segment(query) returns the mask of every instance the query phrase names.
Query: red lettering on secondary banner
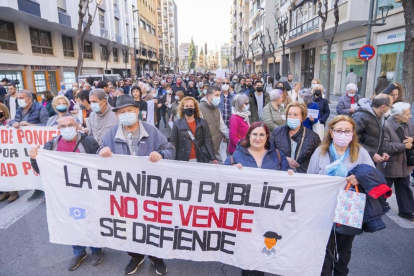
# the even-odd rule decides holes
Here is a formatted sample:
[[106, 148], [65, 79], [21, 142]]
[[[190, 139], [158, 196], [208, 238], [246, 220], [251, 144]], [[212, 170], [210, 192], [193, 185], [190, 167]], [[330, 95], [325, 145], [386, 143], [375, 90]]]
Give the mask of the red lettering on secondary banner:
[[20, 144], [25, 142], [30, 145], [43, 145], [48, 141], [52, 140], [58, 134], [58, 130], [54, 131], [44, 130], [30, 130], [18, 129], [17, 132], [17, 139]]

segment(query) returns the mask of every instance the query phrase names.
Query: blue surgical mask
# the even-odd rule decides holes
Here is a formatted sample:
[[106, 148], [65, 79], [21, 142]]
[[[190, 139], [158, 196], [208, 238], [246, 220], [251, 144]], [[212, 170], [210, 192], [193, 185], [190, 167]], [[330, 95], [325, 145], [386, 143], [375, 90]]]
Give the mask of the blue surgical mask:
[[203, 92], [204, 95], [208, 94], [207, 93], [207, 89], [204, 89]]
[[304, 99], [303, 98], [300, 98], [299, 97], [298, 102], [303, 103], [304, 101]]
[[217, 107], [220, 103], [221, 100], [220, 97], [214, 97], [212, 101], [212, 104]]
[[61, 129], [60, 130], [61, 135], [65, 140], [69, 141], [73, 140], [77, 133], [76, 127], [69, 127]]
[[243, 111], [245, 112], [249, 111], [249, 104], [248, 104], [244, 107]]
[[67, 111], [68, 107], [65, 105], [57, 105], [56, 108], [57, 111], [61, 113], [63, 113]]
[[288, 125], [290, 129], [295, 129], [301, 124], [300, 119], [291, 118], [287, 118], [287, 125]]
[[175, 100], [178, 101], [179, 100], [179, 96], [175, 96]]
[[126, 126], [130, 126], [136, 123], [138, 119], [136, 113], [123, 113], [119, 115], [119, 121], [121, 124]]
[[61, 89], [65, 90], [63, 89], [65, 89], [65, 85], [61, 85]]
[[92, 104], [91, 102], [91, 108], [93, 111], [97, 113], [100, 112], [102, 108], [98, 105], [100, 104], [98, 103], [93, 102]]

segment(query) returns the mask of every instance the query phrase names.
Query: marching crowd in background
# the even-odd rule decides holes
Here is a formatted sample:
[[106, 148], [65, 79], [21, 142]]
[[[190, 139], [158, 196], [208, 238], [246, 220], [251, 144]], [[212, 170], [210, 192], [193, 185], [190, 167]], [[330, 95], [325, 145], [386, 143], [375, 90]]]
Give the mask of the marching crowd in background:
[[[414, 168], [414, 127], [410, 117], [414, 111], [409, 103], [403, 101], [403, 89], [399, 83], [390, 83], [381, 76], [371, 99], [360, 97], [356, 83], [349, 82], [336, 107], [336, 116], [331, 116], [329, 103], [325, 98], [325, 91], [319, 80], [313, 79], [310, 87], [305, 87], [290, 74], [278, 82], [263, 74], [232, 74], [219, 78], [213, 73], [182, 74], [146, 76], [142, 78], [122, 79], [116, 82], [99, 81], [89, 78], [73, 83], [68, 90], [65, 83], [61, 83], [61, 90], [55, 95], [48, 90], [38, 95], [26, 90], [17, 91], [15, 84], [4, 78], [0, 87], [0, 125], [16, 128], [27, 126], [56, 126], [61, 134], [43, 146], [47, 150], [96, 154], [108, 158], [113, 154], [147, 156], [152, 163], [163, 159], [231, 165], [241, 169], [249, 167], [285, 171], [289, 174], [297, 173], [320, 174], [346, 177], [350, 184], [363, 186], [361, 174], [380, 172], [386, 177], [376, 185], [387, 184], [388, 189], [394, 185], [398, 206], [398, 215], [414, 222], [414, 200], [410, 185], [410, 175]], [[334, 225], [327, 247], [321, 275], [347, 275], [353, 240], [356, 234], [338, 231]], [[74, 256], [69, 265], [69, 270], [75, 270], [87, 256], [86, 247], [75, 245], [73, 249]], [[145, 255], [129, 252], [131, 259], [125, 269], [125, 274], [133, 274], [145, 259]], [[163, 259], [150, 256], [156, 272], [161, 275], [168, 271]], [[103, 261], [103, 249], [92, 247], [92, 264], [97, 265]], [[20, 195], [16, 191], [1, 193], [0, 201], [14, 202]], [[370, 233], [386, 227], [373, 219], [364, 230]], [[30, 150], [31, 163], [34, 169], [39, 172], [36, 160], [39, 146]], [[264, 275], [264, 272], [243, 270], [241, 275]], [[379, 198], [383, 207], [378, 217], [384, 214], [387, 207], [386, 198]], [[28, 200], [33, 200], [43, 195], [43, 191], [36, 190]], [[221, 155], [219, 148], [226, 145], [226, 156]], [[359, 172], [360, 165], [365, 165], [363, 173]]]

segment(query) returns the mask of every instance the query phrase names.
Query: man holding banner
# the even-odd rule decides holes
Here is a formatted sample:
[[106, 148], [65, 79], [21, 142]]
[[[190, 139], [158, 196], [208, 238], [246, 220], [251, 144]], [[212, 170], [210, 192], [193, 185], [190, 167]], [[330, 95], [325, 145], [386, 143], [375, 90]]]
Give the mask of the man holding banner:
[[[111, 128], [103, 138], [103, 145], [99, 151], [99, 156], [108, 157], [113, 154], [139, 156], [149, 156], [149, 160], [154, 163], [162, 159], [175, 159], [175, 147], [167, 141], [165, 137], [158, 129], [151, 125], [138, 120], [139, 109], [134, 100], [129, 96], [119, 96], [116, 102], [116, 106], [112, 111], [116, 112], [120, 124]], [[138, 268], [145, 260], [145, 256], [137, 253], [127, 252], [132, 258], [126, 267], [124, 273], [129, 275], [135, 273]], [[153, 256], [148, 256], [154, 266], [157, 274], [160, 275], [167, 273], [167, 268], [163, 260]]]
[[[49, 141], [44, 145], [44, 149], [48, 150], [64, 152], [71, 152], [91, 154], [95, 154], [99, 148], [97, 141], [91, 136], [78, 132], [80, 126], [71, 114], [64, 114], [58, 120], [58, 129], [60, 130], [61, 134]], [[84, 246], [72, 245], [74, 256], [71, 260], [67, 270], [71, 271], [75, 270], [87, 256], [86, 247]], [[92, 254], [92, 259], [91, 264], [95, 266], [101, 263], [103, 259], [103, 252], [102, 248], [90, 247]], [[31, 163], [34, 170], [39, 174], [39, 168], [36, 161], [39, 146], [31, 148], [30, 153]], [[71, 214], [74, 218], [76, 215], [76, 209]]]

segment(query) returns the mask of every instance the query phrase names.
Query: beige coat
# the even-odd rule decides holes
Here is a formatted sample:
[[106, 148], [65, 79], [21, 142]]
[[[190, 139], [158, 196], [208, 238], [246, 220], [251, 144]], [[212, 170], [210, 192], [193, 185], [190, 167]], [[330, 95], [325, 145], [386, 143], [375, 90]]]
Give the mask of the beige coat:
[[280, 112], [277, 111], [271, 102], [270, 102], [263, 108], [262, 113], [262, 115], [260, 120], [267, 125], [268, 128], [270, 133], [272, 133], [274, 129], [286, 123], [286, 119], [285, 110], [283, 106], [279, 106], [279, 110]]

